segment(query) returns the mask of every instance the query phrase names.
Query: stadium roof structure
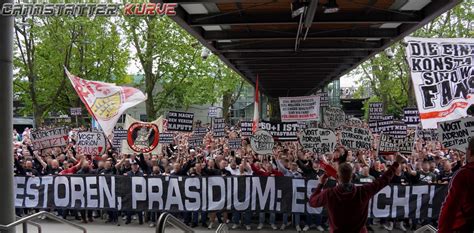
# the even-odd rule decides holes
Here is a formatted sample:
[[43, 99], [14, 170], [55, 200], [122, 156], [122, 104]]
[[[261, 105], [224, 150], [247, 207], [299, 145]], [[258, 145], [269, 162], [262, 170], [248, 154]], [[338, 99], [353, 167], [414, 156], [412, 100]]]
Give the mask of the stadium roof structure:
[[270, 97], [309, 95], [316, 92], [331, 81], [344, 75], [360, 64], [421, 27], [455, 6], [463, 0], [165, 0], [160, 2], [178, 3], [177, 15], [171, 18], [235, 71], [254, 85], [258, 74], [262, 93]]

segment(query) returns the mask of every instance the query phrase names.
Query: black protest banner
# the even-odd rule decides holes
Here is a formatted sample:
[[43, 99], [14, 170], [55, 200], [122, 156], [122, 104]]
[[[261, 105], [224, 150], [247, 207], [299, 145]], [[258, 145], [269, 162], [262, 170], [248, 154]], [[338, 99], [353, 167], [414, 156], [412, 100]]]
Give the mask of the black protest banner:
[[330, 108], [325, 109], [324, 114], [324, 123], [327, 128], [334, 129], [338, 128], [345, 124], [345, 120], [346, 120], [344, 111], [340, 108], [332, 107], [328, 107]]
[[235, 139], [229, 139], [228, 143], [229, 147], [229, 149], [233, 150], [237, 150], [241, 148], [242, 144], [242, 140], [239, 138]]
[[213, 137], [217, 137], [216, 138], [220, 137], [224, 137], [225, 135], [225, 119], [223, 118], [214, 118], [213, 121], [213, 126], [212, 124], [213, 132]]
[[302, 130], [299, 136], [299, 141], [303, 148], [310, 151], [323, 154], [328, 153], [332, 153], [334, 150], [337, 143], [337, 139], [335, 134], [332, 130], [319, 128], [310, 128]]
[[376, 121], [372, 121], [374, 122], [369, 122], [368, 124], [369, 128], [371, 131], [371, 132], [375, 134], [375, 133], [379, 133], [380, 131], [378, 127], [378, 122]]
[[160, 133], [159, 143], [164, 144], [172, 144], [174, 141], [174, 134], [172, 133]]
[[241, 121], [240, 124], [241, 133], [241, 137], [248, 137], [252, 135], [252, 130], [253, 122], [251, 121]]
[[403, 116], [404, 116], [403, 120], [406, 125], [411, 128], [416, 128], [417, 126], [420, 122], [419, 113], [417, 108], [410, 108], [406, 107], [408, 108], [404, 108], [404, 112]]
[[399, 152], [402, 154], [407, 155], [411, 155], [414, 147], [415, 141], [416, 136], [414, 131], [413, 131], [407, 135], [406, 136], [405, 138], [399, 140], [398, 142]]
[[197, 127], [199, 128], [195, 128], [193, 132], [193, 136], [204, 138], [207, 133], [208, 129], [207, 131], [207, 128], [203, 127]]
[[123, 129], [114, 129], [113, 133], [112, 146], [114, 148], [120, 151], [122, 146], [122, 142], [125, 140], [127, 140], [127, 130]]
[[392, 135], [383, 133], [381, 133], [378, 142], [379, 142], [378, 149], [378, 154], [389, 154], [400, 151], [399, 150], [398, 145], [398, 140], [394, 139]]
[[105, 152], [106, 148], [106, 139], [104, 134], [100, 132], [79, 132], [77, 136], [78, 140], [75, 146], [75, 148], [78, 154], [97, 155], [99, 155]]
[[386, 116], [385, 115], [381, 121], [378, 121], [377, 125], [379, 132], [391, 132], [389, 131], [393, 130], [394, 119], [393, 116], [389, 115]]
[[[94, 175], [86, 176], [75, 175], [71, 176], [14, 177], [15, 208], [91, 210], [145, 211], [190, 212], [200, 211], [259, 212], [296, 213], [321, 214], [323, 208], [310, 208], [308, 201], [313, 189], [318, 185], [318, 180], [309, 180], [286, 177], [223, 176], [200, 177], [175, 177], [171, 176], [147, 177], [113, 176], [98, 176]], [[369, 213], [371, 217], [424, 219], [437, 218], [447, 191], [447, 185], [429, 185], [411, 186], [391, 185], [386, 187], [376, 194], [369, 204]]]
[[452, 121], [438, 122], [438, 132], [439, 138], [443, 145], [443, 147], [460, 150], [465, 150], [468, 146], [469, 141], [474, 135], [474, 117], [464, 118]]
[[438, 122], [444, 121], [455, 120], [467, 116], [467, 109], [474, 103], [473, 94], [474, 87], [473, 83], [474, 79], [474, 39], [470, 38], [464, 39], [448, 38], [444, 39], [438, 38], [417, 38], [407, 37], [405, 40], [407, 45], [406, 50], [407, 60], [409, 64], [415, 94], [423, 128], [436, 128]]
[[396, 139], [402, 139], [406, 137], [407, 135], [407, 127], [404, 122], [400, 121], [393, 121], [393, 123], [390, 131], [386, 132], [389, 134], [393, 136], [395, 140]]
[[298, 139], [297, 135], [298, 127], [298, 123], [296, 122], [271, 122], [263, 121], [259, 123], [259, 128], [268, 131], [273, 137], [275, 141], [297, 141]]
[[425, 141], [434, 141], [438, 140], [438, 133], [437, 129], [423, 129], [421, 123], [417, 126], [416, 133], [416, 135], [417, 139], [421, 139]]
[[327, 92], [320, 92], [322, 93], [318, 93], [318, 95], [320, 98], [320, 107], [328, 107], [329, 105], [329, 97]]
[[369, 122], [372, 122], [379, 121], [383, 120], [383, 115], [384, 117], [383, 110], [383, 103], [381, 102], [372, 102], [374, 103], [369, 103]]
[[191, 147], [199, 147], [203, 145], [203, 138], [199, 136], [193, 136], [189, 138], [188, 139], [188, 146]]
[[355, 127], [346, 127], [348, 126], [342, 128], [341, 135], [341, 144], [347, 148], [353, 150], [365, 149], [369, 150], [371, 149], [372, 141], [372, 136], [369, 130], [370, 129]]
[[167, 120], [168, 120], [167, 130], [172, 131], [176, 131], [191, 132], [193, 129], [193, 125], [194, 113], [181, 112], [169, 111]]
[[33, 149], [38, 150], [54, 147], [66, 146], [68, 142], [68, 136], [69, 130], [65, 127], [59, 127], [61, 128], [56, 128], [48, 130], [35, 130], [31, 132], [31, 138]]

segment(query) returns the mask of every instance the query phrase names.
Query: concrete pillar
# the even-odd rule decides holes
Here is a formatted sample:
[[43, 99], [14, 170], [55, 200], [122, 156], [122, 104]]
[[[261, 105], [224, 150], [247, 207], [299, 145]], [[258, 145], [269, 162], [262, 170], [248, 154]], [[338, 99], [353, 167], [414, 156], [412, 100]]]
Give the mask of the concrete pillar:
[[[10, 17], [0, 16], [0, 162], [0, 183], [2, 190], [0, 193], [0, 224], [5, 225], [15, 221], [14, 195], [13, 182], [13, 162], [12, 139], [12, 132], [13, 124], [12, 120], [13, 112], [12, 89], [13, 83], [13, 28], [14, 18]], [[13, 0], [0, 0], [0, 10], [4, 3], [13, 2]], [[7, 233], [14, 233], [16, 229], [12, 229]]]

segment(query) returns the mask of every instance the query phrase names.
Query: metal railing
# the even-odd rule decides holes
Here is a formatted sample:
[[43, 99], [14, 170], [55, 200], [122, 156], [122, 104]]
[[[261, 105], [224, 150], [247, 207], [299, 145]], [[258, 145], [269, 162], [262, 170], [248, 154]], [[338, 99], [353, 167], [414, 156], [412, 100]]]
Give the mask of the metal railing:
[[228, 225], [224, 223], [221, 223], [218, 228], [217, 227], [216, 233], [227, 233], [229, 232]]
[[[27, 225], [31, 225], [37, 228], [37, 232], [40, 233], [42, 233], [42, 229], [41, 225], [35, 222], [29, 220], [29, 221], [22, 223], [23, 232], [26, 233], [27, 233], [28, 229], [27, 230]], [[16, 219], [19, 220], [22, 218], [18, 216], [17, 217], [16, 215]]]
[[23, 233], [27, 233], [27, 225], [28, 223], [35, 226], [39, 227], [37, 231], [41, 233], [41, 227], [40, 225], [36, 223], [32, 223], [30, 220], [37, 218], [41, 216], [45, 216], [45, 217], [56, 221], [73, 227], [80, 230], [84, 233], [87, 233], [87, 229], [77, 224], [61, 218], [51, 213], [45, 211], [41, 211], [41, 212], [36, 213], [20, 219], [7, 225], [0, 225], [0, 230], [8, 230], [18, 225], [22, 224], [23, 228]]
[[420, 228], [413, 232], [416, 233], [423, 233], [427, 231], [434, 233], [437, 233], [437, 229], [431, 225], [426, 225]]
[[170, 214], [165, 212], [161, 214], [158, 220], [156, 229], [156, 233], [161, 233], [165, 232], [165, 230], [167, 223], [168, 223], [177, 228], [181, 230], [186, 233], [194, 233], [194, 230], [185, 224], [177, 218]]

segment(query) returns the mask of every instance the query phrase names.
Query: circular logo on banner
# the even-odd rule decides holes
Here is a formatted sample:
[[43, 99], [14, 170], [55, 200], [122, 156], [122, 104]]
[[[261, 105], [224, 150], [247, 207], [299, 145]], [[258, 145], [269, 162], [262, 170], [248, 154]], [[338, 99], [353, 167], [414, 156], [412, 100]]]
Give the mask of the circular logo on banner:
[[264, 155], [273, 153], [274, 141], [273, 137], [269, 132], [262, 130], [257, 130], [250, 138], [250, 143], [252, 150], [256, 153]]
[[137, 122], [131, 124], [127, 131], [127, 141], [130, 148], [134, 151], [143, 153], [147, 153], [152, 151], [158, 146], [159, 140], [159, 130], [156, 124], [141, 122]]

